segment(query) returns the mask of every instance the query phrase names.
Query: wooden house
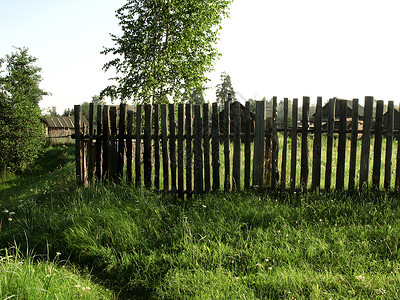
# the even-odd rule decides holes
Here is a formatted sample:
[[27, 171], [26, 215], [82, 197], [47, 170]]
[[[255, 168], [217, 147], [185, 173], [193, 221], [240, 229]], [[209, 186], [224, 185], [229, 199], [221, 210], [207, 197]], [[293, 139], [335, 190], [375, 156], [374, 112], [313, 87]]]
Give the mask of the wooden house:
[[[44, 119], [44, 123], [46, 127], [46, 136], [52, 138], [58, 138], [65, 137], [63, 138], [69, 137], [73, 134], [75, 130], [74, 117], [72, 116], [51, 116]], [[82, 126], [85, 128], [85, 132], [87, 132], [89, 123], [84, 115], [82, 118]], [[83, 130], [83, 128], [80, 129]]]
[[[393, 129], [399, 129], [400, 123], [400, 112], [399, 110], [395, 108], [394, 110], [393, 123]], [[383, 120], [384, 128], [386, 128], [388, 127], [387, 122], [388, 124], [388, 112], [386, 112], [383, 116]]]
[[[239, 103], [240, 110], [241, 124], [241, 132], [244, 133], [245, 127], [245, 120], [246, 122], [245, 111], [246, 109], [244, 105], [237, 101], [233, 102], [230, 102], [230, 119], [231, 125], [230, 127], [232, 132], [235, 117], [233, 109], [234, 109], [234, 105], [235, 103]], [[225, 108], [219, 112], [220, 131], [222, 135], [224, 132], [224, 124], [225, 112]], [[254, 132], [255, 120], [255, 115], [251, 110], [250, 112], [251, 128], [251, 132]]]

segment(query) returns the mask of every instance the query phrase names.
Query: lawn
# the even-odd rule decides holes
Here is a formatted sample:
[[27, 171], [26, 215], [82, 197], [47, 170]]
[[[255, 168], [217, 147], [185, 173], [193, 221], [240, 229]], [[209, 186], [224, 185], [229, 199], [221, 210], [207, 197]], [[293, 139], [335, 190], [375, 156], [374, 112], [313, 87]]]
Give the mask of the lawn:
[[[126, 186], [92, 184], [86, 187], [76, 187], [74, 174], [73, 148], [49, 148], [30, 173], [19, 176], [9, 176], [0, 180], [0, 246], [2, 253], [0, 283], [0, 297], [22, 299], [73, 299], [75, 291], [90, 299], [337, 299], [395, 299], [400, 297], [400, 205], [398, 193], [365, 190], [361, 193], [318, 192], [290, 195], [286, 193], [267, 192], [216, 193], [195, 197], [187, 201], [179, 201], [168, 195]], [[53, 278], [73, 278], [73, 280], [54, 280], [54, 285], [48, 284], [51, 274], [59, 274]], [[35, 282], [20, 279], [32, 273], [38, 275]], [[39, 297], [32, 291], [41, 291]]]

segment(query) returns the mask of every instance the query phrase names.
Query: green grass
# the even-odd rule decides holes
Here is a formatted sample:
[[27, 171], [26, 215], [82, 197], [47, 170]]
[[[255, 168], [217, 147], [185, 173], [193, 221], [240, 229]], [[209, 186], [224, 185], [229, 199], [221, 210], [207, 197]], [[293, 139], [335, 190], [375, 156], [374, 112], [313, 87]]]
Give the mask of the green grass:
[[[57, 168], [57, 155], [73, 158], [69, 148], [46, 151], [43, 159], [50, 165], [21, 177], [5, 178], [0, 181], [0, 217], [2, 224], [0, 235], [0, 248], [10, 252], [17, 245], [20, 252], [31, 254], [20, 257], [19, 261], [29, 261], [31, 268], [52, 268], [57, 271], [70, 270], [84, 283], [64, 283], [74, 291], [76, 285], [98, 288], [98, 298], [111, 298], [110, 290], [121, 299], [282, 299], [396, 299], [400, 297], [400, 209], [399, 194], [366, 190], [361, 193], [313, 193], [290, 195], [283, 193], [217, 193], [201, 196], [182, 202], [169, 196], [127, 186], [104, 186], [95, 184], [79, 188], [75, 186], [74, 166], [71, 162]], [[25, 290], [30, 290], [30, 283], [24, 281], [22, 285]], [[6, 273], [0, 273], [1, 283]], [[46, 275], [39, 275], [42, 283]], [[8, 297], [2, 290], [1, 298]], [[47, 156], [54, 153], [54, 159]], [[64, 267], [63, 261], [69, 261]]]

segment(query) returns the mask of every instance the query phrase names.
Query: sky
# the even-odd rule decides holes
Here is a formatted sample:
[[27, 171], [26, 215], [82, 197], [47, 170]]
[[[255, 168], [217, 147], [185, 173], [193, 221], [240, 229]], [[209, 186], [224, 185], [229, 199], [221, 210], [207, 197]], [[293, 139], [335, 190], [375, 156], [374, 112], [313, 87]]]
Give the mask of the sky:
[[[285, 98], [300, 98], [308, 95], [314, 103], [318, 95], [326, 101], [332, 97], [350, 99], [359, 98], [362, 103], [365, 96], [373, 96], [379, 100], [393, 100], [400, 103], [400, 41], [399, 37], [400, 21], [398, 15], [400, 4], [398, 0], [234, 0], [231, 7], [230, 18], [223, 21], [218, 48], [222, 56], [215, 66], [215, 71], [210, 73], [206, 101], [215, 102], [215, 87], [220, 81], [220, 72], [225, 72], [231, 76], [233, 86], [240, 99]], [[41, 87], [52, 94], [43, 98], [40, 104], [42, 108], [56, 106], [58, 113], [92, 98], [108, 85], [108, 78], [114, 75], [103, 72], [102, 67], [112, 57], [99, 54], [104, 47], [112, 46], [110, 33], [119, 34], [118, 20], [114, 11], [124, 4], [126, 0], [0, 0], [0, 58], [14, 51], [13, 46], [28, 48], [30, 54], [38, 58], [37, 64], [42, 68], [43, 81]]]

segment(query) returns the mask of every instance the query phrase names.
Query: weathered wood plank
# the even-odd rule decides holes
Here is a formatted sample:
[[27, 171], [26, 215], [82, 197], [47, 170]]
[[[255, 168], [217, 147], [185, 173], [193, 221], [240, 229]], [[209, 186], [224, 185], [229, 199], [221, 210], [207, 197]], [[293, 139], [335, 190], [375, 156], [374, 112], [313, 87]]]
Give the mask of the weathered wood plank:
[[355, 188], [355, 179], [357, 152], [358, 129], [359, 112], [358, 111], [359, 103], [358, 99], [353, 99], [352, 106], [352, 121], [351, 142], [350, 156], [349, 175], [349, 184], [348, 189], [350, 190], [354, 190]]
[[192, 194], [193, 190], [192, 177], [192, 164], [193, 160], [192, 143], [192, 105], [190, 104], [186, 104], [185, 115], [186, 116], [185, 121], [186, 146], [186, 189], [187, 197], [190, 198]]
[[244, 144], [244, 160], [245, 158], [244, 167], [244, 189], [247, 189], [246, 190], [250, 188], [250, 178], [251, 156], [251, 129], [252, 121], [250, 117], [250, 101], [245, 102], [245, 111], [244, 136], [243, 140]]
[[103, 155], [102, 160], [103, 164], [102, 167], [102, 171], [103, 183], [107, 183], [109, 179], [109, 133], [110, 129], [109, 122], [109, 106], [105, 105], [103, 108]]
[[178, 124], [177, 128], [178, 134], [178, 147], [177, 151], [178, 167], [178, 197], [182, 199], [184, 198], [184, 120], [184, 113], [185, 115], [184, 108], [184, 104], [180, 103], [179, 105], [178, 103]]
[[159, 105], [157, 104], [153, 106], [154, 112], [154, 116], [153, 120], [154, 124], [154, 174], [154, 186], [157, 191], [160, 190], [160, 118]]
[[241, 133], [241, 121], [240, 108], [240, 104], [237, 100], [233, 105], [233, 129], [233, 167], [232, 174], [233, 172], [232, 183], [232, 190], [241, 190], [241, 156], [240, 158], [241, 150], [241, 141], [240, 137]]
[[287, 161], [287, 156], [288, 136], [288, 98], [284, 98], [283, 111], [283, 144], [282, 153], [281, 174], [281, 188], [283, 191], [286, 187]]
[[334, 107], [335, 101], [334, 99], [330, 99], [328, 104], [327, 115], [328, 119], [327, 120], [327, 150], [326, 159], [325, 186], [325, 190], [330, 190], [331, 186], [332, 174], [332, 162], [333, 146], [334, 124]]
[[347, 105], [345, 101], [340, 101], [340, 119], [339, 130], [338, 153], [337, 165], [336, 178], [336, 189], [339, 190], [343, 190], [344, 188], [345, 163], [346, 140], [346, 115]]
[[194, 157], [194, 193], [199, 194], [203, 193], [203, 169], [202, 148], [201, 144], [202, 140], [202, 121], [201, 114], [200, 105], [194, 105], [194, 139], [193, 143]]
[[144, 177], [144, 185], [147, 189], [151, 189], [152, 177], [152, 144], [151, 146], [152, 138], [152, 105], [147, 103], [144, 107], [145, 112], [144, 129], [144, 138], [143, 145], [144, 143], [143, 154]]
[[135, 144], [135, 186], [140, 188], [141, 184], [141, 141], [142, 121], [142, 106], [137, 104], [136, 109], [136, 123]]
[[97, 181], [101, 181], [101, 165], [102, 145], [102, 141], [101, 137], [102, 131], [102, 106], [98, 104], [97, 109], [97, 120], [96, 145], [96, 160], [95, 165], [96, 163], [95, 177]]
[[94, 104], [90, 102], [89, 107], [89, 134], [87, 147], [88, 151], [88, 181], [91, 182], [93, 181], [94, 169], [95, 165], [94, 160], [94, 146], [93, 142], [94, 138]]
[[230, 184], [230, 101], [226, 101], [225, 103], [223, 120], [224, 136], [224, 168], [225, 172], [224, 181], [224, 190], [226, 191], [230, 190], [231, 185]]
[[116, 108], [117, 107], [114, 106], [110, 107], [110, 127], [111, 131], [110, 140], [109, 161], [109, 167], [111, 180], [114, 182], [118, 182], [117, 165], [117, 113]]
[[171, 191], [176, 194], [177, 186], [177, 173], [176, 152], [176, 131], [175, 110], [175, 104], [169, 104], [169, 141], [170, 159], [171, 181]]
[[169, 164], [168, 137], [167, 116], [167, 106], [166, 104], [162, 104], [160, 105], [161, 111], [161, 143], [162, 147], [163, 173], [163, 190], [168, 192], [169, 188]]
[[220, 132], [219, 121], [219, 117], [218, 104], [213, 102], [212, 107], [212, 162], [213, 176], [213, 180], [212, 189], [215, 191], [220, 189], [220, 161], [219, 152], [220, 142], [219, 138]]
[[[399, 190], [400, 188], [400, 122], [398, 122], [397, 131], [397, 139], [398, 143], [396, 159], [396, 166], [395, 183], [395, 190]], [[400, 108], [400, 105], [399, 106]]]
[[393, 139], [393, 131], [394, 109], [394, 102], [389, 100], [388, 105], [388, 115], [386, 127], [387, 131], [386, 132], [386, 144], [385, 163], [384, 188], [389, 191], [391, 184], [392, 157]]
[[273, 99], [272, 123], [272, 156], [271, 154], [272, 161], [271, 188], [274, 189], [276, 188], [278, 180], [279, 180], [278, 163], [278, 158], [279, 142], [277, 132], [277, 97], [274, 96]]
[[322, 148], [321, 143], [322, 112], [322, 97], [318, 97], [317, 102], [315, 115], [314, 122], [314, 129], [313, 152], [313, 161], [312, 180], [312, 184], [311, 189], [313, 190], [320, 189], [321, 171], [321, 152]]
[[293, 101], [292, 110], [292, 118], [291, 139], [291, 163], [290, 184], [290, 189], [291, 193], [295, 192], [296, 188], [296, 180], [297, 158], [297, 130], [298, 108], [298, 99], [294, 97]]
[[75, 158], [76, 172], [76, 176], [77, 184], [79, 185], [83, 185], [82, 175], [82, 167], [81, 146], [81, 109], [80, 105], [75, 105], [74, 108], [74, 114], [75, 136]]
[[255, 134], [254, 147], [253, 170], [253, 181], [252, 183], [253, 187], [257, 187], [262, 188], [263, 184], [263, 177], [264, 169], [263, 171], [264, 161], [265, 134], [265, 116], [266, 112], [265, 101], [256, 101], [255, 125]]
[[117, 166], [117, 176], [118, 182], [122, 183], [123, 177], [124, 166], [125, 160], [125, 137], [126, 125], [125, 127], [126, 121], [126, 104], [122, 103], [120, 104], [119, 119], [119, 127], [117, 139], [118, 139], [118, 145]]
[[361, 189], [364, 185], [368, 185], [369, 166], [370, 154], [370, 149], [371, 131], [372, 125], [373, 103], [373, 97], [367, 96], [366, 98], [365, 96], [364, 117], [363, 131], [362, 140], [361, 157], [360, 170], [360, 179], [359, 188]]
[[383, 107], [384, 105], [382, 100], [378, 100], [376, 104], [376, 108], [375, 129], [374, 154], [373, 167], [372, 184], [374, 188], [379, 189], [380, 181], [381, 166], [382, 144], [383, 122]]
[[310, 101], [310, 98], [305, 96], [304, 98], [303, 96], [302, 117], [302, 132], [301, 155], [301, 178], [300, 176], [301, 188], [306, 191], [308, 185], [309, 165], [308, 166], [309, 161], [308, 148], [308, 129], [309, 125], [308, 125]]
[[127, 126], [127, 142], [126, 146], [127, 166], [127, 172], [126, 181], [128, 185], [132, 184], [133, 175], [132, 173], [132, 169], [133, 149], [133, 118], [134, 114], [133, 111], [128, 111]]
[[210, 107], [208, 103], [204, 103], [203, 106], [203, 113], [202, 117], [203, 121], [203, 140], [204, 162], [204, 191], [206, 192], [210, 192], [211, 190], [211, 175], [210, 154], [210, 135], [209, 120], [210, 122], [209, 115], [209, 107]]

